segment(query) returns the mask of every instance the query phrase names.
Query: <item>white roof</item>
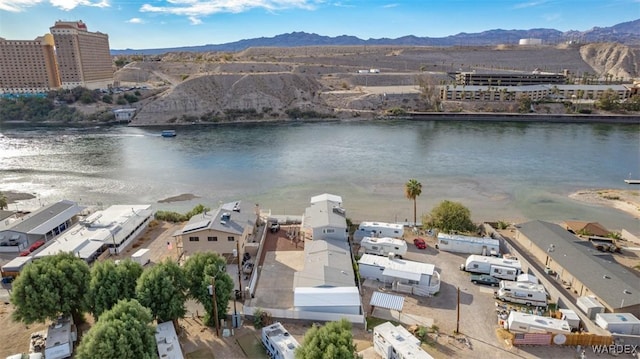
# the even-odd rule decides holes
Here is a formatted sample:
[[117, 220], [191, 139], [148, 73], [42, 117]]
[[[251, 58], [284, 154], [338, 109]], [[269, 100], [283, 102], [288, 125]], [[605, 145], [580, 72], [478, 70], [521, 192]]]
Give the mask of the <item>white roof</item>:
[[473, 262], [483, 262], [492, 265], [504, 266], [521, 269], [521, 264], [518, 260], [503, 258], [489, 256], [475, 255], [471, 255], [466, 259], [466, 264]]
[[508, 318], [509, 330], [517, 330], [517, 328], [511, 328], [513, 323], [523, 323], [535, 328], [558, 332], [565, 332], [570, 333], [571, 329], [567, 321], [553, 318], [540, 316], [517, 311], [511, 311]]
[[148, 248], [142, 248], [138, 250], [133, 254], [132, 253], [132, 258], [134, 258], [144, 256], [144, 254], [145, 254], [151, 250]]
[[359, 224], [359, 230], [365, 229], [378, 228], [384, 228], [400, 230], [402, 231], [401, 234], [404, 230], [404, 226], [401, 224], [392, 223], [378, 222], [374, 222], [364, 221]]
[[[34, 256], [39, 258], [60, 253], [70, 253], [79, 254], [83, 258], [88, 258], [92, 256], [98, 248], [106, 244], [114, 244], [118, 245], [125, 241], [130, 234], [153, 213], [150, 205], [114, 205], [102, 211], [98, 211], [89, 216], [84, 220], [77, 223], [55, 239], [46, 244], [47, 247]], [[93, 249], [93, 253], [88, 253]]]
[[546, 293], [544, 286], [541, 284], [536, 284], [528, 282], [517, 282], [502, 280], [500, 286], [501, 288], [505, 288], [513, 290], [519, 289], [534, 292]]
[[375, 332], [380, 334], [384, 339], [392, 345], [396, 352], [400, 354], [398, 357], [409, 359], [432, 359], [434, 358], [422, 349], [420, 341], [410, 333], [403, 327], [401, 325], [395, 326], [389, 322], [382, 323], [374, 328]]
[[166, 321], [168, 322], [159, 323], [156, 328], [155, 338], [157, 345], [159, 357], [165, 359], [183, 359], [184, 357], [182, 353], [179, 341], [172, 321]]
[[487, 244], [497, 246], [499, 246], [499, 240], [488, 237], [475, 237], [460, 235], [456, 235], [444, 233], [438, 233], [437, 240], [449, 240], [462, 242], [466, 242], [476, 244]]
[[517, 276], [517, 282], [527, 282], [537, 284], [539, 283], [538, 279], [534, 275], [526, 273], [524, 273]]
[[575, 311], [568, 309], [560, 308], [559, 311], [565, 315], [568, 320], [580, 320], [580, 318], [575, 312]]
[[2, 266], [2, 270], [5, 271], [17, 271], [21, 270], [23, 266], [31, 262], [33, 258], [32, 256], [18, 256]]
[[363, 237], [361, 242], [361, 246], [362, 245], [366, 243], [377, 244], [381, 245], [384, 244], [398, 245], [404, 247], [406, 247], [406, 241], [401, 239], [388, 237]]
[[325, 193], [324, 194], [318, 195], [311, 197], [310, 203], [314, 203], [327, 201], [332, 202], [339, 204], [343, 203], [342, 202], [342, 198], [341, 196]]
[[299, 287], [294, 289], [294, 307], [325, 307], [348, 306], [360, 306], [360, 296], [357, 287], [353, 286], [354, 287]]
[[295, 350], [300, 346], [296, 339], [287, 331], [281, 323], [277, 322], [262, 328], [262, 335], [267, 338], [272, 344], [278, 348], [284, 359], [295, 359]]
[[631, 313], [596, 313], [596, 321], [599, 319], [609, 324], [640, 324], [640, 320]]
[[[402, 275], [401, 278], [413, 279], [417, 275], [418, 281], [421, 274], [433, 275], [435, 270], [435, 265], [431, 264], [400, 259], [395, 258], [392, 260], [387, 257], [372, 255], [368, 254], [364, 254], [357, 263], [367, 265], [378, 266], [389, 270], [389, 273], [392, 273]], [[410, 276], [413, 278], [408, 278], [405, 276]]]

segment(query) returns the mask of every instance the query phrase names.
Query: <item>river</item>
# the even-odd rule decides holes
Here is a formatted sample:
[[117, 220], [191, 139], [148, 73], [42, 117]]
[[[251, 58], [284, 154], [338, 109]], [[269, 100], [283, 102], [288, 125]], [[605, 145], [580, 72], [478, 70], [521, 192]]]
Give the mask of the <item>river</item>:
[[[622, 181], [630, 175], [640, 177], [640, 129], [639, 125], [396, 120], [392, 121], [352, 121], [245, 124], [176, 128], [178, 135], [173, 138], [162, 138], [160, 129], [119, 126], [85, 128], [0, 126], [0, 190], [33, 193], [36, 199], [11, 205], [11, 209], [26, 209], [66, 198], [88, 205], [153, 203], [157, 208], [184, 211], [199, 203], [215, 208], [219, 203], [238, 199], [258, 203], [262, 209], [278, 214], [300, 215], [313, 195], [327, 192], [342, 196], [347, 215], [354, 220], [405, 221], [413, 218], [413, 203], [404, 197], [404, 182], [413, 177], [423, 184], [423, 190], [417, 201], [418, 215], [428, 212], [443, 199], [460, 202], [469, 208], [474, 220], [503, 220], [513, 222], [535, 219], [554, 221], [571, 220], [597, 221], [613, 229], [638, 227], [638, 220], [617, 210], [577, 202], [567, 197], [573, 191], [590, 188], [630, 188]], [[162, 199], [190, 192], [200, 198], [182, 202], [156, 203]]]

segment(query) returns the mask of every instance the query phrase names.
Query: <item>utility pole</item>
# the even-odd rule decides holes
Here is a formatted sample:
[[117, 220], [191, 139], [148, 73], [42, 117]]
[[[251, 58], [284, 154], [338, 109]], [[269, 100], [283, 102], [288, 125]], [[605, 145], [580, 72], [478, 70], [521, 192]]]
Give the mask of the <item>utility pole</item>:
[[217, 300], [216, 296], [215, 285], [215, 281], [216, 277], [212, 275], [212, 282], [211, 289], [213, 302], [214, 312], [214, 317], [216, 329], [216, 336], [220, 338], [220, 332], [218, 316]]
[[[242, 296], [242, 289], [241, 274], [242, 276], [240, 249], [240, 239], [236, 241], [237, 246], [236, 250], [237, 254], [238, 266], [238, 289], [241, 296]], [[234, 327], [239, 327], [239, 322], [237, 310], [236, 298], [236, 294], [234, 292], [234, 317], [232, 322]]]
[[457, 314], [456, 329], [456, 333], [459, 333], [460, 313], [460, 290], [458, 286], [457, 288]]

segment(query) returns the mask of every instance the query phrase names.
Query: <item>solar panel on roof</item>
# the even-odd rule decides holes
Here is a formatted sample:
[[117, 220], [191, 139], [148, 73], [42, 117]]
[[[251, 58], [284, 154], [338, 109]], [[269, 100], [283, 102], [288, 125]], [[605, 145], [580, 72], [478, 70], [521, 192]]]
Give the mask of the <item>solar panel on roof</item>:
[[184, 227], [183, 232], [184, 233], [201, 229], [208, 227], [210, 223], [210, 220], [203, 220], [205, 221], [201, 221], [190, 224], [188, 224]]

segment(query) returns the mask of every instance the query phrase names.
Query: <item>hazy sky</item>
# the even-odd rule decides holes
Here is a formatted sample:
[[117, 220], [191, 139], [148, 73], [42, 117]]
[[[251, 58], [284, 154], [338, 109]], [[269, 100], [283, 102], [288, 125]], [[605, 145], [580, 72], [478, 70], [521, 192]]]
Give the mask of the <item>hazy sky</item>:
[[72, 21], [83, 20], [90, 30], [109, 34], [111, 49], [142, 49], [226, 43], [246, 39], [261, 37], [272, 37], [279, 34], [301, 31], [329, 36], [352, 35], [363, 39], [374, 38], [395, 38], [407, 35], [442, 37], [463, 32], [471, 33], [494, 29], [554, 28], [562, 31], [573, 30], [587, 30], [595, 26], [604, 27], [640, 18], [640, 0], [410, 0], [207, 0], [146, 0], [140, 1], [94, 0], [0, 0], [0, 37], [12, 40], [31, 40], [48, 32], [50, 27], [58, 20]]

